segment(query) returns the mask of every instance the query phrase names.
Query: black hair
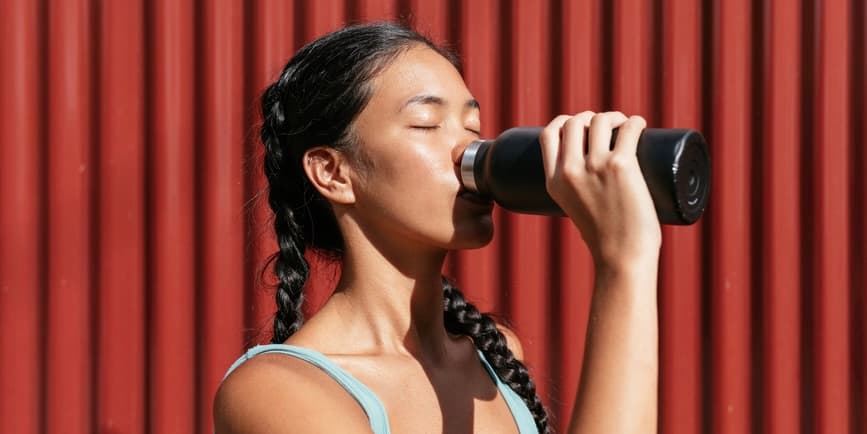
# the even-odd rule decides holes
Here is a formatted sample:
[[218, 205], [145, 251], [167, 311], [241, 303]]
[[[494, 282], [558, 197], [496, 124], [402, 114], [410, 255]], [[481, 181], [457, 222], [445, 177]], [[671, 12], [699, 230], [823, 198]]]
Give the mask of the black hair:
[[[310, 183], [302, 167], [302, 155], [313, 146], [328, 145], [352, 154], [356, 145], [350, 125], [368, 102], [372, 93], [370, 80], [399, 55], [412, 47], [425, 46], [441, 54], [458, 67], [455, 56], [414, 31], [390, 22], [352, 26], [330, 33], [304, 46], [290, 59], [277, 80], [266, 89], [262, 97], [262, 116], [261, 139], [265, 148], [264, 169], [269, 185], [268, 200], [274, 214], [274, 227], [279, 250], [272, 258], [274, 272], [279, 281], [276, 292], [277, 311], [274, 319], [272, 343], [282, 343], [300, 328], [302, 321], [303, 288], [309, 275], [309, 266], [304, 255], [306, 248], [339, 260], [344, 248], [342, 236], [330, 205]], [[531, 410], [540, 433], [549, 432], [547, 413], [526, 368], [507, 347], [506, 340], [491, 317], [481, 313], [465, 299], [459, 290], [443, 278], [445, 328], [449, 333], [470, 336], [503, 381], [519, 394]]]

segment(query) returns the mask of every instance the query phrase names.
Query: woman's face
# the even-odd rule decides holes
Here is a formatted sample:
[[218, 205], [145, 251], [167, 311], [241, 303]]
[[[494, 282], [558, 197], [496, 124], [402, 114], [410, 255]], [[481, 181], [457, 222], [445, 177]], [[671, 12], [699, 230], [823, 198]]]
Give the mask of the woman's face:
[[456, 68], [446, 59], [428, 47], [416, 46], [401, 54], [372, 81], [373, 91], [370, 101], [356, 119], [353, 128], [364, 164], [357, 163], [352, 176], [355, 204], [352, 211], [365, 230], [374, 230], [381, 236], [396, 237], [392, 242], [403, 240], [412, 245], [442, 249], [476, 248], [487, 244], [493, 236], [492, 205], [489, 201], [481, 201], [463, 192], [459, 178], [459, 163], [462, 152], [471, 141], [479, 139], [480, 123], [479, 107]]

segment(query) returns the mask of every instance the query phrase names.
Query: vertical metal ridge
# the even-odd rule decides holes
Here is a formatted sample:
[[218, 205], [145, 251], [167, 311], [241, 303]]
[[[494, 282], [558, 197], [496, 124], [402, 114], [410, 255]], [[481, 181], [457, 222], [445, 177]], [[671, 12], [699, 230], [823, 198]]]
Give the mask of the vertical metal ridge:
[[195, 432], [195, 372], [196, 293], [195, 262], [196, 249], [194, 211], [195, 198], [194, 131], [194, 15], [191, 3], [160, 0], [148, 4], [149, 89], [148, 158], [149, 201], [148, 212], [149, 252], [149, 314], [148, 347], [149, 429], [153, 432]]
[[37, 2], [6, 2], [0, 3], [0, 19], [4, 36], [0, 45], [5, 52], [0, 69], [0, 99], [4, 102], [0, 109], [0, 211], [0, 319], [0, 386], [4, 391], [0, 404], [0, 432], [35, 432], [41, 429], [42, 397], [41, 350], [38, 342], [44, 318], [40, 318], [40, 301], [38, 296], [41, 285], [39, 265], [44, 254], [40, 249], [43, 213], [41, 198], [43, 180], [38, 150], [40, 141], [40, 121], [43, 117], [37, 104], [40, 98], [39, 70], [43, 67], [39, 50], [42, 45]]
[[800, 169], [801, 163], [799, 131], [790, 127], [801, 124], [799, 105], [801, 76], [800, 67], [801, 9], [783, 1], [774, 1], [767, 4], [763, 12], [765, 25], [763, 39], [765, 50], [762, 80], [765, 84], [762, 109], [767, 119], [759, 126], [764, 152], [762, 164], [763, 190], [761, 233], [764, 234], [761, 267], [762, 285], [758, 288], [763, 292], [762, 307], [764, 326], [762, 340], [764, 350], [762, 388], [761, 407], [764, 418], [761, 431], [769, 433], [797, 433], [800, 421], [792, 415], [800, 413], [800, 319], [802, 314], [799, 294], [801, 283], [798, 275], [789, 271], [799, 269], [801, 261], [801, 218]]
[[815, 43], [816, 57], [814, 120], [816, 125], [812, 157], [816, 183], [813, 218], [819, 235], [813, 244], [816, 297], [812, 312], [815, 317], [813, 336], [815, 348], [816, 413], [814, 429], [818, 432], [848, 432], [850, 427], [849, 412], [849, 331], [848, 290], [849, 286], [848, 227], [849, 206], [848, 163], [849, 105], [848, 101], [849, 46], [848, 5], [845, 0], [816, 2], [814, 11], [817, 25]]
[[144, 383], [146, 363], [144, 293], [145, 239], [144, 131], [143, 52], [142, 2], [130, 2], [123, 5], [106, 3], [100, 6], [100, 73], [102, 90], [100, 94], [99, 171], [100, 182], [98, 186], [100, 227], [98, 269], [99, 328], [98, 389], [97, 430], [116, 430], [131, 433], [142, 433], [145, 425], [146, 387]]
[[90, 112], [79, 107], [91, 105], [89, 84], [90, 68], [89, 12], [86, 1], [56, 2], [47, 3], [47, 71], [64, 71], [47, 79], [49, 109], [45, 152], [47, 195], [47, 223], [43, 231], [52, 247], [47, 253], [45, 309], [43, 321], [47, 330], [45, 342], [45, 377], [44, 430], [49, 433], [85, 434], [93, 431], [90, 423], [92, 396], [90, 372], [93, 350], [89, 332], [91, 278], [88, 267], [94, 258], [88, 255], [90, 242], [88, 230], [91, 208], [89, 201], [89, 174], [94, 170], [91, 165], [89, 144], [92, 139]]
[[711, 276], [711, 367], [713, 376], [710, 386], [711, 430], [718, 433], [741, 433], [750, 431], [751, 406], [749, 385], [750, 379], [750, 257], [750, 207], [751, 163], [749, 151], [750, 123], [746, 110], [749, 106], [750, 74], [750, 7], [746, 0], [721, 2], [717, 4], [714, 33], [713, 74], [713, 126], [710, 141], [713, 145], [713, 197], [718, 206], [711, 209], [711, 240], [714, 252], [709, 272]]
[[202, 43], [201, 94], [198, 99], [203, 116], [200, 120], [202, 131], [195, 154], [201, 161], [200, 181], [203, 188], [200, 192], [202, 219], [198, 221], [202, 231], [198, 246], [203, 268], [199, 306], [201, 310], [200, 335], [204, 357], [198, 369], [202, 374], [198, 398], [198, 429], [201, 434], [211, 433], [212, 402], [221, 379], [228, 367], [242, 352], [244, 340], [243, 288], [244, 266], [243, 182], [242, 163], [244, 152], [243, 61], [243, 3], [238, 0], [224, 0], [216, 2], [205, 2], [202, 6], [200, 28]]
[[[690, 433], [701, 432], [701, 319], [702, 273], [701, 248], [702, 229], [706, 227], [706, 220], [692, 227], [664, 227], [659, 281], [660, 361], [660, 408], [659, 431], [669, 433]], [[702, 49], [701, 38], [701, 7], [694, 2], [669, 0], [661, 3], [657, 25], [661, 30], [657, 50], [662, 53], [658, 61], [658, 83], [650, 86], [658, 89], [657, 96], [661, 100], [651, 104], [661, 111], [656, 115], [663, 127], [700, 129], [701, 117], [700, 94]]]
[[853, 33], [853, 56], [851, 81], [852, 87], [852, 128], [850, 140], [853, 151], [853, 170], [855, 183], [852, 193], [853, 213], [850, 221], [853, 232], [850, 247], [852, 278], [852, 306], [850, 323], [853, 327], [851, 344], [852, 350], [851, 368], [852, 400], [850, 414], [852, 422], [851, 432], [867, 432], [867, 375], [862, 368], [867, 362], [867, 327], [864, 320], [867, 316], [867, 256], [867, 230], [863, 227], [867, 218], [867, 155], [863, 142], [867, 136], [867, 85], [864, 78], [867, 73], [867, 32], [862, 24], [867, 22], [867, 6], [861, 0], [852, 0], [851, 24]]

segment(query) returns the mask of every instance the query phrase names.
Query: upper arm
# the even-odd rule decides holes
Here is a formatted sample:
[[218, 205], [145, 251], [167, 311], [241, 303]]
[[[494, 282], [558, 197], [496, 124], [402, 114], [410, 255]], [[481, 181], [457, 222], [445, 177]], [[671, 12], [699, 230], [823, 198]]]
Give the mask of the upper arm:
[[512, 330], [507, 327], [503, 325], [498, 323], [497, 327], [500, 332], [503, 333], [506, 339], [508, 348], [511, 350], [515, 357], [519, 360], [523, 360], [524, 356], [522, 345], [518, 337]]
[[324, 432], [370, 432], [369, 422], [362, 408], [338, 383], [317, 368], [301, 360], [279, 355], [260, 355], [246, 362], [224, 380], [216, 394], [213, 407], [215, 434], [313, 433]]

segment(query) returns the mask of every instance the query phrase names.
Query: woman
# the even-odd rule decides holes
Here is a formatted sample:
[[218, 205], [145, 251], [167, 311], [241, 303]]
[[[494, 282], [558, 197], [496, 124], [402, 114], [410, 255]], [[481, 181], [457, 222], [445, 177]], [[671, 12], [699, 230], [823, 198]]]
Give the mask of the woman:
[[[521, 346], [515, 336], [475, 309], [439, 274], [447, 251], [482, 247], [493, 238], [492, 204], [461, 189], [457, 164], [464, 148], [479, 137], [479, 109], [450, 55], [416, 33], [390, 23], [351, 27], [327, 35], [299, 50], [263, 96], [262, 140], [266, 148], [265, 167], [279, 248], [273, 267], [279, 279], [273, 344], [252, 349], [233, 366], [217, 393], [214, 406], [216, 433], [423, 432], [549, 432], [549, 420], [521, 358]], [[548, 190], [580, 230], [594, 258], [596, 279], [583, 375], [569, 432], [655, 432], [657, 372], [656, 275], [662, 233], [636, 158], [637, 139], [645, 124], [640, 117], [588, 112], [554, 118], [541, 134]], [[334, 293], [318, 313], [302, 326], [300, 307], [309, 268], [302, 255], [308, 247], [342, 261], [342, 274]], [[620, 129], [613, 152], [609, 146], [613, 127]]]

